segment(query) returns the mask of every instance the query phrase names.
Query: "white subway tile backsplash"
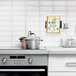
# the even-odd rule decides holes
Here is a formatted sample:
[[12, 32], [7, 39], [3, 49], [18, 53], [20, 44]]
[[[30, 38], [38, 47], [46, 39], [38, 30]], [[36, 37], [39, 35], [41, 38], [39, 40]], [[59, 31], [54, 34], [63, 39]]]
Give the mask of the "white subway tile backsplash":
[[61, 39], [66, 39], [67, 38], [67, 34], [65, 30], [66, 29], [63, 29], [60, 34], [60, 39], [63, 38]]
[[71, 38], [69, 37], [75, 37], [76, 35], [75, 31], [73, 32], [74, 31], [70, 31], [68, 32], [67, 33], [67, 37]]
[[38, 27], [39, 26], [39, 22], [26, 22], [26, 27], [36, 27], [37, 26]]
[[14, 21], [20, 21], [25, 22], [25, 16], [13, 16], [12, 19]]
[[26, 12], [26, 14], [27, 18], [29, 16], [39, 16], [39, 12], [35, 11], [30, 11]]
[[31, 0], [33, 1], [29, 0], [26, 2], [26, 6], [27, 5], [31, 6], [30, 5], [34, 6], [35, 4], [35, 6], [39, 5], [39, 1], [35, 0], [36, 1]]
[[11, 16], [11, 11], [6, 11], [8, 10], [4, 11], [0, 11], [0, 16]]
[[[62, 38], [66, 38], [64, 39], [71, 37], [69, 36], [76, 37], [76, 9], [75, 7], [76, 1], [72, 0], [74, 1], [67, 0], [69, 1], [65, 0], [0, 0], [0, 47], [18, 48], [20, 49], [21, 48], [21, 44], [19, 40], [20, 37], [27, 36], [28, 32], [28, 31], [32, 31], [32, 32], [36, 33], [36, 35], [42, 39], [43, 39], [43, 42], [39, 45], [44, 46], [60, 46], [60, 39]], [[47, 21], [47, 16], [61, 16], [61, 21], [62, 19], [63, 23], [68, 23], [69, 29], [61, 29], [59, 34], [47, 34], [46, 32], [45, 25], [45, 21]]]
[[68, 11], [76, 11], [76, 6], [69, 6], [67, 7]]
[[45, 16], [45, 17], [54, 15], [51, 13], [53, 12], [47, 11], [40, 11], [40, 16]]
[[76, 5], [76, 1], [74, 0], [73, 1], [69, 0], [67, 3], [68, 6], [71, 5], [75, 6]]
[[27, 14], [23, 11], [12, 11], [12, 16], [25, 16]]
[[0, 16], [0, 21], [10, 21], [11, 20], [11, 16]]
[[2, 31], [4, 32], [0, 32], [0, 37], [10, 37], [11, 36], [11, 32], [6, 32]]
[[[40, 26], [40, 32], [46, 32], [45, 26]], [[44, 27], [44, 28], [43, 29], [43, 27]]]
[[52, 11], [52, 6], [40, 6], [40, 11]]
[[19, 38], [22, 36], [14, 36], [16, 37], [12, 37], [12, 42], [16, 42], [14, 43], [18, 42], [16, 43], [20, 42]]
[[11, 10], [11, 6], [0, 6], [0, 11], [10, 11]]
[[59, 5], [57, 6], [61, 5], [62, 7], [62, 5], [66, 6], [66, 1], [57, 1], [55, 0], [54, 3], [54, 5]]
[[62, 21], [66, 21], [66, 16], [62, 16], [61, 19]]
[[26, 7], [24, 6], [12, 6], [12, 10], [15, 11], [25, 11], [26, 9]]
[[29, 22], [38, 22], [39, 21], [39, 17], [26, 17], [26, 21]]
[[66, 13], [68, 14], [66, 15], [71, 16], [76, 16], [76, 11], [71, 12], [73, 11], [71, 11]]
[[54, 6], [54, 10], [59, 11], [66, 11], [66, 6]]
[[[35, 33], [37, 37], [40, 37], [40, 35], [39, 31], [35, 31], [33, 30], [31, 31]], [[26, 28], [26, 32], [25, 37], [29, 36], [28, 35], [28, 32], [32, 30], [28, 29], [28, 31]]]
[[11, 23], [10, 21], [0, 21], [0, 28], [1, 26], [6, 27], [4, 26], [8, 27], [12, 24]]
[[66, 16], [66, 11], [54, 11], [54, 15], [58, 15], [62, 17], [61, 18], [65, 16]]
[[70, 26], [68, 30], [71, 32], [75, 32], [75, 27], [72, 26], [74, 25]]
[[75, 22], [76, 21], [76, 17], [69, 17], [71, 16], [67, 17], [67, 20], [70, 21]]
[[28, 11], [39, 11], [39, 7], [37, 6], [27, 6], [26, 9]]
[[47, 21], [47, 17], [40, 17], [40, 22], [44, 22]]
[[46, 32], [41, 32], [40, 30], [40, 36], [42, 39], [46, 37]]
[[58, 33], [56, 34], [57, 33], [52, 34], [54, 33], [49, 34], [51, 33], [46, 33], [46, 36], [50, 37], [51, 36], [55, 37], [60, 36], [60, 33]]
[[11, 27], [7, 28], [9, 27], [5, 26], [4, 27], [0, 27], [0, 32], [11, 32]]
[[21, 37], [25, 36], [25, 32], [24, 31], [22, 32], [12, 32], [12, 36], [15, 37]]
[[25, 32], [25, 27], [12, 27], [12, 32]]
[[26, 30], [27, 31], [31, 30], [33, 32], [39, 32], [39, 27], [27, 27]]
[[52, 5], [52, 1], [48, 0], [50, 1], [43, 1], [45, 0], [41, 1], [40, 2], [41, 7], [43, 5], [49, 6], [47, 5]]
[[19, 42], [12, 42], [12, 48], [22, 49], [21, 48], [21, 43]]
[[59, 42], [60, 40], [60, 36], [45, 36], [41, 38], [47, 42]]
[[1, 36], [0, 38], [0, 42], [11, 42], [11, 37], [6, 36], [4, 37]]
[[2, 46], [4, 50], [4, 46], [6, 49], [7, 47], [11, 47], [11, 42], [5, 41], [7, 42], [4, 41], [2, 42], [0, 42], [0, 46], [2, 49]]
[[[45, 21], [41, 22], [40, 23], [40, 27], [45, 27]], [[46, 16], [46, 18], [47, 18], [47, 17]]]
[[11, 48], [14, 49], [21, 49], [21, 45], [17, 44], [14, 43]]
[[3, 6], [7, 5], [11, 5], [11, 0], [0, 0], [0, 5], [5, 5]]
[[25, 22], [17, 21], [12, 21], [12, 25], [15, 27], [16, 26], [20, 27], [24, 27], [25, 26]]
[[59, 47], [60, 46], [60, 42], [48, 42], [50, 41], [44, 43], [46, 44], [43, 46], [47, 46], [48, 48], [48, 46], [55, 47]]
[[76, 21], [74, 22], [68, 21], [69, 26], [74, 27], [76, 26]]
[[24, 6], [22, 5], [26, 5], [26, 0], [12, 0], [12, 5], [14, 6], [15, 5], [19, 5], [17, 6], [21, 5]]
[[46, 29], [42, 27], [40, 27], [40, 32], [46, 32]]

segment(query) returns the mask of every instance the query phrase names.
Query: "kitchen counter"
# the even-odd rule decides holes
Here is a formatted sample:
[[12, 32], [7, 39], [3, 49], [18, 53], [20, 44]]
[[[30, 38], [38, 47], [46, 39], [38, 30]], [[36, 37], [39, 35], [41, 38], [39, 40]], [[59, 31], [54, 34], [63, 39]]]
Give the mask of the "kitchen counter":
[[27, 50], [15, 49], [0, 49], [0, 54], [48, 54], [48, 53], [45, 49], [37, 50]]
[[50, 55], [55, 54], [76, 54], [76, 48], [69, 48], [55, 47], [46, 47], [46, 49], [34, 50], [28, 50], [14, 49], [0, 49], [0, 54], [52, 54]]
[[76, 48], [69, 48], [57, 47], [49, 47], [45, 49], [48, 51], [48, 54], [76, 54]]

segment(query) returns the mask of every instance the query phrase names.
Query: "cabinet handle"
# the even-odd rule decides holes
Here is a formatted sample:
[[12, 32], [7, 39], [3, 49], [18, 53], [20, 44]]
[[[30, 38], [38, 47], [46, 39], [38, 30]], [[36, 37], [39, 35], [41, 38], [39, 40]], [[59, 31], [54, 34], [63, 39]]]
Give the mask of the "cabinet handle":
[[68, 67], [76, 67], [76, 62], [67, 62], [66, 65]]
[[24, 71], [27, 72], [42, 72], [46, 70], [44, 69], [0, 69], [0, 73], [2, 70], [3, 72], [6, 71], [10, 72], [10, 71], [14, 72], [12, 71], [24, 72]]

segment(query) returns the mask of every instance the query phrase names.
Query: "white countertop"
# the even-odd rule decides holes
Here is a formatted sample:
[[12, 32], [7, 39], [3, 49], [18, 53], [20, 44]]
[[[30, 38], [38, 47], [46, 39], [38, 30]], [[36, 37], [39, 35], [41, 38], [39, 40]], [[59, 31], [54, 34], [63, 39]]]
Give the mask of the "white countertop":
[[27, 50], [15, 49], [0, 49], [0, 54], [48, 54], [48, 53], [45, 49], [37, 50]]
[[28, 50], [14, 49], [0, 49], [0, 54], [51, 54], [49, 55], [56, 54], [76, 54], [76, 48], [69, 48], [55, 47], [46, 47], [46, 49], [34, 50]]
[[76, 48], [69, 48], [57, 47], [47, 47], [46, 49], [48, 52], [48, 54], [76, 54]]

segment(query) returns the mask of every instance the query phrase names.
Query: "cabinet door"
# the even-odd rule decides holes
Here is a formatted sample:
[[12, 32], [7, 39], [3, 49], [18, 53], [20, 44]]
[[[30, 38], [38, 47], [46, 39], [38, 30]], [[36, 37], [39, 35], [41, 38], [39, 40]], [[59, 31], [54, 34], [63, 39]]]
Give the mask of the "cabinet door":
[[70, 72], [68, 71], [74, 72], [72, 71], [76, 71], [76, 55], [50, 55], [49, 58], [48, 71], [50, 72], [55, 71], [53, 72], [57, 71], [55, 72], [60, 71], [58, 72], [63, 71], [65, 72], [66, 71]]
[[48, 76], [76, 76], [76, 72], [50, 72], [49, 71]]

